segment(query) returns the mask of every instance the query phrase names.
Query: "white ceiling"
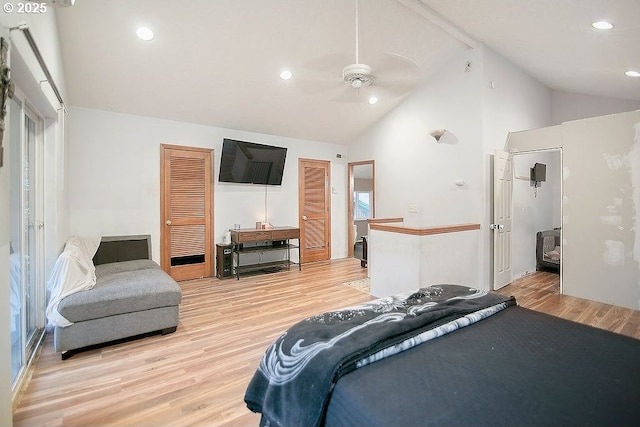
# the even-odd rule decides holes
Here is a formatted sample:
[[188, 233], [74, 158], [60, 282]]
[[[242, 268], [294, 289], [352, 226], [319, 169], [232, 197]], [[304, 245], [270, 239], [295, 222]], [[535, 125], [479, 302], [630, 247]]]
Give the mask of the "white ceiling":
[[[75, 6], [56, 10], [68, 91], [67, 104], [105, 110], [319, 141], [348, 143], [401, 101], [412, 90], [436, 73], [440, 65], [479, 40], [553, 89], [640, 101], [640, 80], [624, 76], [626, 69], [640, 70], [640, 0], [360, 0], [359, 60], [371, 66], [376, 79], [374, 86], [356, 91], [342, 81], [342, 67], [355, 62], [355, 0], [77, 0]], [[156, 36], [150, 43], [136, 39], [135, 29], [142, 24], [152, 28]], [[613, 21], [615, 29], [605, 34], [591, 28], [590, 23], [604, 18]], [[279, 72], [288, 67], [294, 74], [290, 81], [280, 80]], [[367, 101], [369, 94], [376, 94], [380, 101], [370, 106]]]

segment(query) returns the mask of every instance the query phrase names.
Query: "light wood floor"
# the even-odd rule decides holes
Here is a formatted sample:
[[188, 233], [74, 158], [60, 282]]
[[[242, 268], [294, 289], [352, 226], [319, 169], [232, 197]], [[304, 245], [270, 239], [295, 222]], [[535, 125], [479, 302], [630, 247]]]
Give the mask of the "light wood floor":
[[[180, 308], [180, 322], [176, 332], [166, 336], [153, 336], [78, 354], [63, 362], [54, 351], [51, 336], [47, 339], [30, 381], [23, 393], [14, 414], [14, 426], [184, 426], [188, 425], [227, 426], [257, 426], [260, 417], [250, 412], [243, 401], [245, 389], [266, 347], [290, 325], [313, 314], [367, 301], [371, 296], [341, 284], [367, 275], [357, 258], [305, 265], [302, 270], [227, 280], [205, 279], [181, 283], [184, 298]], [[551, 273], [535, 273], [502, 289], [502, 293], [515, 296], [523, 306], [640, 338], [640, 312], [557, 295], [558, 275]]]
[[640, 339], [640, 311], [633, 310], [565, 295], [559, 295], [560, 282], [558, 274], [551, 272], [535, 272], [511, 283], [498, 291], [502, 295], [514, 296], [519, 305], [528, 308], [555, 316]]

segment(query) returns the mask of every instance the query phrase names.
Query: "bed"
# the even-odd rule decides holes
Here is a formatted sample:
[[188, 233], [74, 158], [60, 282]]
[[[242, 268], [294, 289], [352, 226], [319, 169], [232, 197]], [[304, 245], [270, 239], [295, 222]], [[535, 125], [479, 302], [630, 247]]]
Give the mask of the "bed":
[[418, 292], [385, 298], [365, 305], [317, 315], [293, 325], [269, 347], [247, 389], [245, 400], [250, 410], [262, 413], [261, 426], [326, 426], [559, 425], [637, 425], [640, 419], [640, 409], [637, 403], [640, 387], [640, 341], [519, 307], [514, 299], [455, 285], [439, 285], [422, 289]]

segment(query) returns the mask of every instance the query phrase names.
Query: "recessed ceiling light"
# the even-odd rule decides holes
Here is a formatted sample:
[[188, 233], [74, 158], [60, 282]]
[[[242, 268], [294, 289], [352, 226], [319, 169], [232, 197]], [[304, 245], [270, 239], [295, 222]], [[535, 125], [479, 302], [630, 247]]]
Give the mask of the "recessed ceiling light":
[[369, 104], [371, 104], [372, 105], [377, 103], [378, 102], [378, 98], [374, 96], [371, 96], [368, 100]]
[[292, 75], [292, 72], [288, 70], [285, 70], [280, 73], [280, 78], [284, 80], [288, 80], [291, 79]]
[[600, 30], [609, 30], [613, 28], [613, 24], [607, 21], [596, 21], [591, 24], [593, 28]]
[[630, 70], [626, 72], [625, 71], [625, 75], [629, 76], [630, 77], [640, 77], [640, 72], [635, 70]]
[[153, 39], [154, 38], [154, 34], [152, 30], [146, 27], [139, 27], [136, 31], [137, 36], [141, 39], [145, 41], [149, 41]]

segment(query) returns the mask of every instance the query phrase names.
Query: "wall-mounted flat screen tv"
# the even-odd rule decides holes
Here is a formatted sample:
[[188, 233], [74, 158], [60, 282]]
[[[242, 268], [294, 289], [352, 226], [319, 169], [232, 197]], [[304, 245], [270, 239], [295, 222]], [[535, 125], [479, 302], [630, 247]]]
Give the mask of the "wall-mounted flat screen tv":
[[535, 163], [533, 168], [531, 168], [530, 179], [532, 181], [538, 182], [542, 182], [546, 181], [546, 165], [544, 164], [539, 163]]
[[287, 148], [267, 145], [224, 138], [223, 143], [219, 173], [219, 182], [244, 183], [274, 185], [281, 185], [286, 157]]

